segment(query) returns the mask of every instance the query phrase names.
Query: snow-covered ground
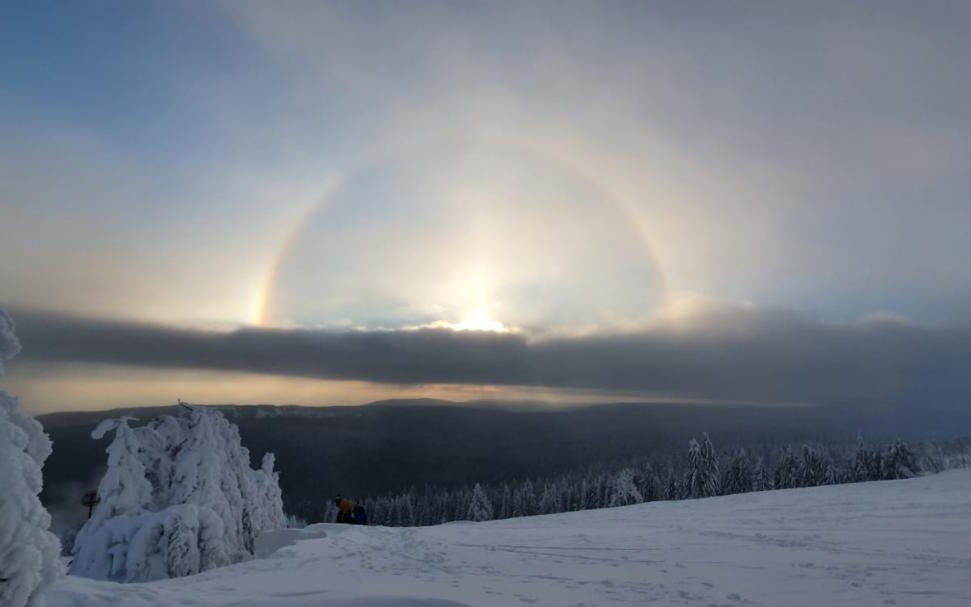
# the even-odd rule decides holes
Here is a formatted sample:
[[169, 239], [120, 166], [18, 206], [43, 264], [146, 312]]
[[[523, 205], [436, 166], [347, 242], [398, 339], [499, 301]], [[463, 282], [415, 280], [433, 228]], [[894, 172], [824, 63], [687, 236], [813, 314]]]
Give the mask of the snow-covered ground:
[[[960, 470], [916, 479], [769, 492], [678, 502], [657, 502], [628, 507], [480, 523], [455, 523], [429, 528], [397, 528], [314, 525], [304, 539], [282, 547], [266, 557], [179, 579], [124, 585], [68, 577], [57, 583], [48, 595], [52, 607], [192, 605], [333, 607], [536, 605], [571, 606], [614, 605], [779, 605], [783, 606], [860, 605], [971, 606], [971, 470]], [[293, 538], [281, 536], [270, 539], [284, 545]]]

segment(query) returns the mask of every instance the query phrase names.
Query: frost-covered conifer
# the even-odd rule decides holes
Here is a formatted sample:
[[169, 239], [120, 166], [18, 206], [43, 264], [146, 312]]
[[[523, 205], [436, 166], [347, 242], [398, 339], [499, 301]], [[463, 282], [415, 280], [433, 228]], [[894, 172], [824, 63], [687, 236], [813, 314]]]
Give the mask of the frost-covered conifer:
[[139, 455], [143, 451], [136, 433], [129, 425], [129, 421], [138, 421], [131, 416], [103, 421], [92, 433], [92, 438], [100, 440], [109, 432], [115, 432], [115, 438], [107, 449], [108, 457], [107, 470], [99, 485], [98, 491], [100, 503], [90, 519], [95, 522], [87, 527], [92, 527], [108, 519], [123, 515], [135, 516], [144, 513], [152, 504], [152, 485], [146, 478], [146, 470]]
[[[0, 605], [7, 607], [42, 607], [45, 603], [44, 590], [54, 582], [61, 572], [59, 557], [60, 547], [57, 538], [49, 531], [50, 517], [39, 501], [38, 495], [42, 488], [42, 465], [51, 452], [51, 443], [38, 422], [20, 411], [17, 399], [0, 387]], [[4, 361], [19, 353], [20, 346], [14, 334], [14, 324], [8, 315], [0, 309], [0, 379], [4, 373]]]
[[528, 516], [536, 514], [536, 499], [534, 486], [531, 481], [527, 479], [517, 490], [514, 494], [513, 501], [513, 510], [512, 515], [515, 517]]
[[858, 482], [877, 480], [881, 479], [881, 468], [880, 455], [870, 450], [864, 443], [862, 436], [858, 436], [858, 440], [857, 449], [854, 457], [853, 470], [855, 480]]
[[650, 463], [645, 463], [641, 466], [639, 474], [636, 477], [637, 487], [644, 501], [648, 502], [660, 499], [661, 493], [660, 487], [661, 483], [657, 473], [654, 468]]
[[467, 520], [467, 514], [468, 514], [471, 502], [471, 491], [466, 488], [462, 488], [455, 494], [454, 508], [454, 512], [451, 520]]
[[775, 469], [773, 482], [774, 488], [779, 489], [794, 488], [800, 486], [799, 470], [799, 460], [788, 446], [785, 452], [781, 458], [777, 461]]
[[265, 455], [260, 469], [250, 469], [249, 451], [241, 445], [238, 429], [216, 410], [196, 407], [179, 417], [163, 416], [134, 429], [126, 418], [104, 422], [92, 433], [96, 439], [113, 430], [114, 439], [108, 448], [108, 468], [98, 488], [99, 503], [94, 514], [77, 535], [71, 571], [76, 575], [126, 582], [184, 576], [251, 557], [258, 533], [286, 526], [277, 474], [273, 471], [273, 455]]
[[798, 478], [797, 485], [801, 487], [812, 487], [826, 484], [827, 478], [831, 475], [830, 466], [820, 452], [812, 446], [803, 444], [801, 456], [799, 463]]
[[108, 468], [98, 487], [99, 502], [91, 517], [76, 535], [71, 572], [78, 575], [124, 580], [127, 569], [129, 546], [134, 534], [153, 504], [152, 485], [146, 478], [146, 470], [139, 453], [143, 453], [137, 433], [128, 424], [136, 418], [124, 417], [103, 421], [92, 433], [93, 438], [100, 439], [110, 432], [114, 432], [114, 440], [108, 445]]
[[676, 500], [681, 499], [684, 492], [683, 489], [682, 482], [679, 482], [673, 471], [669, 470], [668, 475], [668, 479], [665, 491], [665, 500]]
[[583, 494], [583, 509], [594, 509], [604, 507], [606, 504], [603, 498], [605, 491], [605, 487], [607, 482], [604, 474], [598, 474], [595, 476], [584, 480], [583, 487], [581, 487]]
[[538, 509], [538, 514], [550, 514], [558, 512], [558, 503], [555, 487], [548, 481], [544, 486], [544, 488], [539, 500]]
[[423, 518], [428, 522], [424, 524], [434, 525], [442, 523], [447, 521], [448, 493], [443, 490], [437, 490], [432, 493], [430, 489], [426, 491], [427, 503], [430, 507], [430, 512]]
[[512, 492], [508, 484], [504, 484], [498, 494], [498, 504], [495, 510], [495, 518], [500, 519], [509, 518], [512, 502]]
[[725, 474], [722, 485], [722, 490], [724, 494], [734, 494], [747, 492], [752, 490], [753, 484], [753, 474], [747, 457], [743, 449], [734, 453]]
[[610, 497], [608, 504], [609, 507], [623, 506], [640, 503], [644, 501], [644, 499], [636, 484], [633, 470], [629, 468], [624, 468], [615, 476], [611, 485]]
[[887, 446], [881, 460], [881, 478], [887, 480], [910, 478], [917, 475], [920, 471], [915, 454], [901, 439], [898, 439], [891, 444]]
[[[328, 499], [325, 502], [323, 506], [322, 521], [328, 523], [332, 523], [336, 521], [338, 510], [333, 501]], [[374, 512], [375, 520], [384, 520], [381, 518], [376, 518], [382, 516], [382, 514], [377, 514], [378, 506], [369, 510], [369, 514]], [[384, 500], [377, 500], [380, 502]]]
[[397, 526], [416, 526], [414, 502], [410, 494], [402, 494], [397, 497], [395, 501], [395, 511], [396, 515], [394, 524]]
[[932, 473], [939, 473], [946, 469], [946, 457], [940, 445], [933, 443], [925, 443], [922, 455], [919, 462], [921, 468]]
[[828, 462], [824, 484], [831, 485], [840, 484], [846, 482], [841, 469], [832, 462]]
[[489, 499], [485, 491], [481, 485], [477, 483], [474, 487], [472, 492], [468, 515], [468, 519], [477, 522], [487, 521], [493, 519], [493, 509]]
[[685, 475], [684, 484], [685, 497], [694, 498], [714, 496], [720, 494], [720, 482], [718, 461], [713, 446], [707, 433], [703, 433], [703, 439], [701, 443], [694, 439], [689, 440], [688, 469]]
[[772, 480], [764, 461], [764, 458], [760, 456], [756, 461], [753, 471], [753, 475], [752, 491], [763, 491], [772, 489]]

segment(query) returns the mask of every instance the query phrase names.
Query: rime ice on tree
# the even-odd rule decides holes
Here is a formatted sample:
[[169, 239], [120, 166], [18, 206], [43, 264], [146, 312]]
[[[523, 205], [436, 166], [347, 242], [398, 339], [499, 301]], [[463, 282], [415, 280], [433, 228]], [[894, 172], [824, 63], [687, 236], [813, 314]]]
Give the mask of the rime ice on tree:
[[694, 439], [689, 442], [688, 467], [684, 480], [685, 497], [691, 498], [708, 497], [720, 494], [720, 481], [718, 459], [707, 433], [703, 433], [703, 439], [701, 443]]
[[623, 468], [614, 478], [610, 490], [610, 498], [608, 503], [608, 507], [624, 506], [642, 502], [644, 499], [636, 484], [633, 470], [629, 468]]
[[472, 492], [471, 501], [468, 514], [468, 518], [473, 521], [479, 522], [493, 520], [493, 509], [484, 489], [481, 485], [477, 483]]
[[731, 460], [722, 482], [722, 492], [727, 495], [747, 492], [753, 490], [754, 481], [753, 477], [753, 473], [744, 449], [735, 452], [732, 456]]
[[[38, 422], [20, 412], [17, 399], [0, 388], [0, 605], [7, 607], [42, 607], [45, 603], [43, 595], [45, 588], [55, 581], [61, 571], [59, 559], [60, 546], [56, 537], [48, 531], [51, 518], [38, 499], [42, 486], [42, 465], [51, 452], [51, 443]], [[13, 332], [14, 325], [9, 317], [0, 309], [0, 378], [3, 373], [3, 361], [14, 356], [21, 349]]]
[[93, 434], [94, 439], [114, 431], [114, 438], [108, 449], [108, 469], [97, 490], [101, 501], [90, 520], [77, 535], [71, 569], [74, 574], [101, 579], [129, 582], [184, 576], [252, 557], [256, 538], [263, 531], [285, 527], [282, 499], [272, 454], [265, 455], [261, 469], [250, 469], [249, 451], [241, 445], [238, 429], [216, 410], [196, 407], [180, 416], [161, 416], [143, 426], [132, 428], [127, 417], [102, 423]]

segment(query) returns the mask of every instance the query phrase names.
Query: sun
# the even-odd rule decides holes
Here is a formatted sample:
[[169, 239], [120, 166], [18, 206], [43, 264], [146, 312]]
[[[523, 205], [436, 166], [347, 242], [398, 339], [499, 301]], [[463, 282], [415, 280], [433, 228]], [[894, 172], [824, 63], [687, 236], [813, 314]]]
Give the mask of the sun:
[[503, 333], [508, 332], [510, 329], [501, 322], [497, 320], [490, 318], [484, 306], [480, 306], [457, 323], [452, 324], [450, 328], [456, 331], [481, 331]]

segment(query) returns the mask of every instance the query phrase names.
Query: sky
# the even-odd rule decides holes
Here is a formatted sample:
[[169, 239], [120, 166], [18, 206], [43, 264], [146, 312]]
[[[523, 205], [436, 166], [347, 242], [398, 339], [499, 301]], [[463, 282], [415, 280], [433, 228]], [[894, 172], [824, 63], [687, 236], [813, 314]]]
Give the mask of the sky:
[[963, 2], [601, 2], [414, 2], [10, 3], [0, 21], [0, 305], [15, 321], [23, 350], [6, 365], [5, 384], [33, 411], [194, 402], [341, 404], [393, 397], [496, 398], [567, 400], [669, 399], [793, 403], [936, 398], [960, 400], [969, 386], [971, 343], [971, 6]]

